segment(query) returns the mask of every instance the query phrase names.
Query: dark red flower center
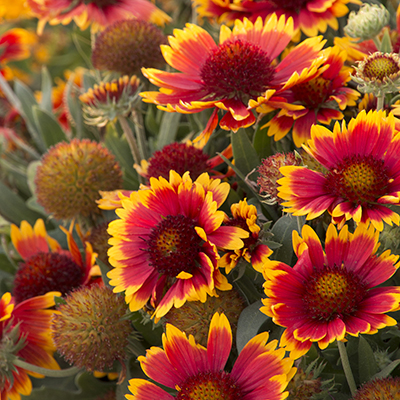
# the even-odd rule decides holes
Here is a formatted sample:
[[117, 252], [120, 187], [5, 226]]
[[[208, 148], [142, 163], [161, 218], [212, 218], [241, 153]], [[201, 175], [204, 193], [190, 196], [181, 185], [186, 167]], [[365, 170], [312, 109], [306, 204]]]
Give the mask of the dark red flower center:
[[74, 262], [72, 258], [68, 255], [55, 252], [39, 252], [20, 264], [19, 268], [15, 276], [13, 293], [18, 303], [29, 298], [45, 294], [50, 291], [58, 291], [65, 295], [74, 288], [79, 287], [83, 282], [84, 274], [82, 268]]
[[301, 9], [303, 9], [305, 5], [310, 1], [308, 0], [274, 0], [270, 1], [265, 2], [272, 3], [279, 9], [283, 9], [293, 11], [299, 13]]
[[204, 98], [205, 101], [212, 100], [233, 98], [242, 100], [246, 105], [250, 98], [255, 98], [265, 92], [270, 84], [274, 74], [274, 69], [271, 65], [271, 61], [266, 52], [262, 50], [260, 46], [238, 39], [225, 42], [212, 52], [202, 67], [200, 74], [204, 84], [204, 87], [209, 93], [208, 97]]
[[326, 188], [338, 196], [357, 205], [367, 206], [375, 202], [382, 196], [387, 193], [389, 179], [383, 160], [378, 160], [370, 156], [363, 156], [355, 155], [350, 157], [345, 158], [342, 163], [334, 169], [330, 170], [327, 175], [327, 183]]
[[197, 267], [197, 256], [201, 249], [201, 245], [202, 241], [194, 229], [196, 225], [192, 219], [182, 215], [175, 216], [169, 215], [164, 218], [153, 228], [147, 241], [148, 247], [144, 250], [149, 253], [149, 263], [160, 273], [171, 277], [175, 277], [182, 271], [190, 273]]
[[326, 79], [321, 76], [319, 76], [309, 81], [293, 86], [292, 90], [295, 100], [308, 108], [314, 109], [319, 107], [326, 102], [327, 98], [332, 94], [332, 81]]
[[338, 318], [342, 318], [355, 313], [360, 302], [364, 299], [367, 292], [366, 286], [359, 277], [355, 275], [341, 266], [336, 266], [332, 267], [327, 267], [320, 271], [315, 271], [304, 285], [304, 292], [302, 298], [307, 314], [314, 319], [328, 322]]
[[119, 3], [119, 0], [83, 0], [83, 3], [87, 5], [92, 4], [96, 5], [97, 7], [101, 9], [114, 4]]
[[230, 374], [224, 371], [213, 372], [202, 372], [197, 375], [187, 378], [180, 386], [180, 390], [176, 397], [179, 400], [239, 400], [243, 399], [243, 395], [240, 389], [237, 385], [235, 381], [231, 378]]
[[245, 239], [242, 239], [244, 243], [244, 244], [243, 248], [252, 250], [254, 245], [257, 243], [258, 238], [258, 234], [257, 234], [253, 236], [253, 234], [250, 230], [248, 225], [245, 219], [243, 218], [237, 217], [239, 218], [232, 218], [228, 221], [223, 224], [227, 226], [232, 226], [241, 228], [246, 231], [249, 232], [249, 237]]
[[168, 180], [170, 169], [175, 171], [182, 176], [186, 171], [190, 171], [190, 177], [195, 181], [201, 173], [206, 172], [210, 169], [207, 162], [210, 157], [202, 151], [202, 150], [190, 145], [176, 142], [166, 146], [161, 151], [156, 151], [150, 159], [148, 169], [146, 174], [148, 179], [151, 177], [159, 178], [161, 176]]

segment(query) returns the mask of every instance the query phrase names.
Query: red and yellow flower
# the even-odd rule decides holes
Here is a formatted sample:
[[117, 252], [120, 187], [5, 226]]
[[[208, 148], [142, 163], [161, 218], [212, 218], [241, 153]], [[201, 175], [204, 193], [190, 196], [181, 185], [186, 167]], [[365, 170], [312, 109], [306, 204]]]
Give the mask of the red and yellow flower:
[[241, 257], [249, 263], [251, 263], [253, 268], [258, 272], [262, 272], [263, 266], [272, 252], [267, 245], [261, 243], [259, 239], [260, 227], [257, 223], [257, 210], [255, 206], [247, 204], [247, 200], [245, 199], [237, 203], [232, 204], [231, 208], [232, 218], [226, 217], [224, 224], [226, 226], [237, 226], [249, 232], [249, 237], [243, 240], [244, 244], [242, 248], [225, 252], [218, 262], [219, 268], [225, 268], [225, 272], [228, 274], [237, 264]]
[[38, 31], [41, 33], [48, 21], [51, 25], [63, 24], [67, 24], [74, 20], [77, 25], [83, 30], [87, 28], [92, 24], [92, 29], [96, 31], [105, 27], [119, 20], [131, 18], [136, 18], [148, 21], [159, 25], [163, 25], [170, 20], [169, 16], [155, 6], [152, 2], [145, 0], [104, 0], [100, 2], [96, 1], [75, 0], [28, 0], [28, 4], [34, 14], [39, 20]]
[[303, 105], [302, 110], [291, 110], [283, 109], [268, 123], [264, 127], [268, 126], [268, 136], [274, 136], [275, 140], [280, 140], [293, 128], [292, 134], [294, 143], [298, 148], [309, 139], [311, 126], [318, 123], [329, 125], [332, 120], [341, 120], [344, 116], [342, 112], [346, 107], [355, 105], [360, 93], [353, 89], [346, 87], [347, 82], [351, 79], [351, 68], [344, 66], [346, 59], [346, 52], [341, 50], [337, 47], [326, 48], [321, 53], [325, 58], [324, 63], [318, 68], [310, 68], [295, 79], [292, 79], [290, 85], [286, 85], [281, 96], [287, 99], [288, 103]]
[[95, 262], [96, 255], [93, 251], [90, 243], [85, 242], [85, 254], [83, 258], [73, 236], [73, 223], [68, 231], [60, 227], [67, 236], [69, 251], [62, 249], [59, 243], [47, 234], [43, 219], [38, 219], [33, 227], [26, 221], [22, 221], [19, 229], [15, 224], [11, 224], [11, 239], [15, 248], [23, 260], [16, 273], [14, 280], [14, 288], [13, 292], [17, 303], [32, 297], [44, 294], [50, 291], [56, 290], [64, 294], [75, 288], [89, 283], [92, 277], [100, 274]]
[[300, 31], [309, 37], [317, 36], [319, 32], [323, 33], [327, 30], [328, 26], [335, 30], [339, 29], [338, 18], [342, 17], [349, 12], [347, 5], [349, 3], [361, 4], [358, 0], [304, 0], [300, 1], [286, 0], [281, 1], [269, 0], [194, 0], [194, 4], [198, 6], [197, 11], [201, 17], [218, 18], [218, 22], [229, 22], [238, 19], [248, 18], [253, 21], [260, 16], [264, 19], [275, 13], [279, 17], [282, 15], [293, 18], [295, 31]]
[[50, 292], [45, 295], [31, 298], [15, 305], [15, 300], [10, 293], [5, 293], [0, 300], [0, 336], [2, 344], [0, 351], [2, 362], [2, 367], [0, 373], [0, 400], [21, 400], [21, 395], [29, 396], [32, 390], [32, 384], [28, 374], [37, 378], [43, 378], [43, 376], [14, 365], [13, 361], [16, 356], [29, 364], [53, 370], [60, 369], [53, 356], [55, 349], [50, 333], [51, 318], [56, 311], [48, 309], [55, 305], [54, 296], [60, 294], [57, 292]]
[[133, 395], [126, 395], [127, 400], [140, 400], [157, 399], [161, 400], [190, 399], [197, 400], [211, 398], [218, 400], [264, 400], [284, 400], [288, 394], [285, 389], [289, 380], [294, 376], [296, 369], [291, 358], [285, 358], [285, 351], [277, 346], [277, 340], [267, 343], [269, 336], [268, 332], [261, 333], [250, 340], [240, 353], [231, 371], [225, 371], [224, 368], [230, 354], [232, 345], [232, 334], [228, 319], [225, 315], [216, 313], [211, 320], [208, 337], [207, 349], [196, 343], [192, 335], [187, 338], [185, 334], [172, 325], [167, 324], [166, 332], [163, 336], [163, 349], [153, 347], [146, 351], [146, 355], [138, 358], [146, 375], [158, 383], [176, 391], [177, 396], [172, 395], [152, 382], [142, 379], [131, 379], [129, 389]]
[[183, 30], [174, 30], [174, 36], [169, 36], [169, 45], [162, 45], [162, 52], [167, 63], [179, 72], [169, 72], [148, 68], [141, 69], [143, 73], [154, 85], [161, 87], [159, 92], [141, 92], [145, 102], [157, 104], [160, 109], [170, 112], [196, 113], [206, 109], [215, 109], [205, 130], [209, 135], [218, 123], [218, 110], [223, 110], [225, 114], [219, 123], [221, 128], [236, 131], [240, 128], [255, 124], [256, 118], [249, 106], [249, 100], [262, 99], [267, 104], [276, 105], [276, 108], [300, 109], [301, 106], [288, 105], [286, 100], [274, 95], [293, 74], [301, 72], [305, 68], [309, 67], [318, 56], [324, 42], [321, 37], [308, 39], [292, 49], [281, 62], [276, 60], [293, 38], [293, 20], [284, 16], [279, 18], [274, 14], [264, 23], [260, 17], [253, 23], [246, 19], [244, 21], [236, 20], [232, 31], [226, 26], [221, 26], [219, 44], [215, 43], [211, 35], [201, 27], [188, 23]]
[[293, 248], [299, 260], [293, 268], [279, 261], [271, 261], [265, 265], [263, 275], [266, 280], [264, 287], [267, 298], [262, 300], [264, 305], [260, 310], [272, 318], [275, 323], [287, 328], [281, 338], [281, 343], [295, 359], [306, 353], [315, 341], [322, 350], [335, 340], [343, 341], [346, 334], [357, 336], [361, 333], [366, 334], [374, 334], [383, 327], [396, 325], [397, 321], [385, 314], [399, 308], [400, 296], [400, 288], [379, 286], [391, 277], [400, 265], [396, 263], [399, 256], [391, 255], [389, 250], [376, 256], [379, 234], [372, 226], [359, 225], [353, 234], [348, 231], [347, 224], [339, 233], [331, 223], [326, 234], [325, 253], [318, 237], [311, 227], [305, 225], [302, 230], [302, 239], [296, 231], [293, 232]]
[[281, 204], [286, 207], [285, 211], [297, 216], [306, 215], [309, 220], [317, 217], [327, 210], [332, 216], [333, 220], [341, 225], [347, 220], [352, 219], [358, 223], [371, 221], [375, 228], [381, 231], [384, 223], [399, 225], [400, 219], [399, 215], [387, 206], [400, 204], [400, 160], [398, 156], [400, 149], [400, 135], [395, 128], [395, 119], [392, 114], [386, 115], [385, 111], [372, 111], [367, 114], [363, 111], [349, 123], [347, 128], [344, 121], [341, 128], [337, 122], [332, 132], [323, 126], [315, 125], [311, 127], [311, 137], [304, 149], [325, 168], [327, 172], [317, 172], [301, 166], [287, 166], [280, 169], [284, 177], [277, 182], [282, 186], [278, 187], [279, 195], [285, 201]]
[[156, 319], [166, 314], [174, 306], [179, 309], [187, 300], [205, 302], [208, 296], [215, 296], [215, 289], [228, 290], [232, 287], [219, 270], [217, 265], [218, 255], [217, 248], [234, 250], [242, 247], [244, 242], [240, 239], [248, 237], [248, 232], [236, 227], [221, 226], [225, 216], [224, 212], [217, 210], [227, 197], [229, 190], [229, 183], [223, 183], [218, 179], [210, 179], [207, 173], [202, 174], [193, 182], [187, 172], [182, 176], [171, 170], [169, 182], [163, 178], [150, 178], [150, 185], [121, 198], [122, 207], [115, 211], [120, 218], [109, 223], [108, 233], [112, 236], [108, 243], [113, 246], [108, 251], [110, 265], [114, 267], [108, 274], [115, 293], [125, 292], [125, 299], [132, 312], [143, 308], [149, 300]]

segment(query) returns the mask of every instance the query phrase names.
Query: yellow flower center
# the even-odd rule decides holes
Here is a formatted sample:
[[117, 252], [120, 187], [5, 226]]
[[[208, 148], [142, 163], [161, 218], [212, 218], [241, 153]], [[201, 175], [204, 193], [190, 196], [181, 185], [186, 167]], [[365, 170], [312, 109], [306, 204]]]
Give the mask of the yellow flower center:
[[365, 296], [366, 292], [365, 286], [357, 276], [342, 267], [327, 267], [321, 271], [316, 271], [309, 279], [305, 286], [303, 301], [308, 314], [314, 319], [327, 321], [353, 314], [357, 309], [358, 305]]
[[147, 248], [142, 249], [149, 253], [149, 262], [157, 271], [173, 278], [183, 271], [190, 273], [197, 266], [196, 262], [197, 256], [201, 249], [201, 239], [197, 234], [195, 230], [195, 222], [191, 219], [182, 215], [173, 216], [169, 215], [161, 220], [152, 230], [147, 243]]
[[347, 158], [339, 165], [327, 173], [327, 189], [340, 197], [357, 205], [366, 206], [377, 201], [382, 196], [386, 193], [388, 182], [389, 180], [383, 160], [377, 160], [370, 156], [366, 157], [358, 156], [353, 156]]
[[204, 100], [213, 100], [233, 98], [242, 100], [243, 103], [247, 103], [250, 98], [254, 98], [262, 94], [270, 84], [274, 74], [274, 69], [270, 66], [271, 62], [267, 54], [257, 45], [237, 39], [236, 40], [226, 41], [211, 53], [201, 69], [201, 77], [203, 81], [203, 86], [209, 93]]
[[202, 372], [195, 376], [187, 378], [180, 386], [181, 386], [176, 399], [181, 400], [241, 400], [243, 397], [240, 389], [236, 384], [236, 383], [227, 372], [223, 371], [213, 372], [209, 372]]
[[386, 54], [385, 53], [372, 55], [370, 59], [366, 61], [363, 71], [363, 73], [366, 78], [383, 80], [383, 79], [391, 76], [391, 75], [400, 73], [400, 69], [399, 60], [394, 58], [391, 54]]

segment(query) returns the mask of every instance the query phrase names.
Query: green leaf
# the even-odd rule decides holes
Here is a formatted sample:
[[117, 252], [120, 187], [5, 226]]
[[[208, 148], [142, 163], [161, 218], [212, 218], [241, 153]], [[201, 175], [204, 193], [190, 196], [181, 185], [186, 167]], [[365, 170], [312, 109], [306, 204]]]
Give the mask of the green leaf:
[[16, 80], [14, 86], [15, 93], [17, 96], [21, 104], [21, 110], [28, 129], [31, 134], [34, 141], [39, 150], [45, 153], [46, 149], [45, 143], [42, 138], [39, 134], [33, 114], [33, 106], [39, 106], [31, 90], [25, 84], [18, 80]]
[[51, 113], [53, 109], [52, 100], [52, 79], [46, 67], [44, 65], [42, 68], [41, 96], [41, 99], [40, 106], [42, 109], [47, 111]]
[[108, 278], [107, 274], [110, 270], [110, 268], [102, 261], [98, 258], [96, 259], [96, 263], [99, 267], [101, 272], [102, 279], [104, 283], [105, 286], [107, 286], [112, 289], [113, 288], [110, 284], [110, 278]]
[[243, 310], [239, 317], [237, 326], [236, 343], [238, 352], [241, 352], [243, 348], [252, 338], [258, 334], [259, 330], [264, 323], [268, 320], [272, 321], [270, 317], [260, 311], [260, 309], [263, 305], [260, 299], [258, 301], [250, 305]]
[[[33, 389], [31, 394], [27, 397], [21, 396], [23, 399], [32, 400], [94, 400], [104, 395], [109, 390], [115, 387], [115, 383], [111, 382], [104, 382], [96, 378], [91, 373], [84, 372], [76, 375], [75, 382], [76, 390], [67, 390], [62, 386], [71, 386], [70, 382], [72, 378], [61, 379], [51, 378], [47, 378], [46, 381], [51, 379], [53, 382], [58, 383], [57, 388], [47, 385], [40, 388]], [[37, 380], [37, 382], [44, 382], [41, 380]], [[65, 380], [65, 384], [61, 383]]]
[[20, 226], [21, 220], [27, 220], [32, 226], [38, 218], [42, 218], [42, 215], [28, 208], [25, 204], [24, 200], [19, 196], [8, 188], [7, 186], [0, 182], [0, 214], [7, 220]]
[[358, 358], [359, 376], [360, 384], [367, 382], [378, 372], [378, 367], [374, 355], [372, 348], [364, 337], [360, 335], [359, 337], [358, 352]]
[[84, 132], [84, 125], [83, 121], [82, 110], [80, 102], [74, 86], [74, 75], [72, 74], [67, 83], [66, 88], [66, 98], [68, 111], [70, 116], [72, 120], [72, 125], [76, 131], [76, 137], [80, 139], [84, 137], [83, 130]]
[[295, 230], [300, 232], [299, 226], [297, 218], [289, 214], [285, 214], [275, 223], [271, 230], [274, 236], [273, 241], [281, 244], [282, 246], [275, 250], [272, 256], [275, 259], [290, 265], [293, 257], [292, 236], [292, 232]]
[[113, 153], [119, 163], [121, 168], [123, 171], [123, 188], [130, 190], [135, 190], [139, 188], [139, 182], [138, 175], [136, 171], [133, 167], [134, 161], [129, 147], [125, 138], [120, 137], [115, 129], [112, 124], [108, 124], [106, 129], [106, 133], [104, 139], [104, 143], [107, 148]]
[[42, 109], [37, 106], [33, 106], [32, 110], [33, 114], [33, 117], [38, 128], [43, 141], [47, 148], [56, 144], [63, 141], [67, 141], [67, 138], [63, 130], [58, 122], [57, 122], [52, 113]]
[[271, 143], [272, 137], [268, 136], [267, 132], [269, 131], [266, 129], [262, 129], [258, 128], [255, 133], [254, 136], [253, 142], [254, 148], [256, 151], [260, 159], [261, 160], [266, 158], [272, 154], [271, 147]]
[[252, 171], [260, 165], [259, 157], [255, 149], [251, 143], [245, 130], [240, 128], [236, 133], [231, 133], [231, 139], [234, 161], [235, 159], [235, 166], [246, 176]]
[[140, 332], [144, 340], [150, 345], [155, 346], [159, 346], [163, 344], [161, 338], [162, 336], [163, 330], [161, 326], [155, 326], [153, 321], [147, 321], [147, 323], [143, 323], [143, 317], [139, 310], [132, 313], [131, 321], [135, 329]]
[[176, 135], [178, 131], [180, 121], [182, 115], [179, 113], [175, 113], [165, 112], [162, 118], [160, 129], [157, 142], [157, 149], [159, 150], [163, 148], [164, 146], [169, 144], [175, 141]]

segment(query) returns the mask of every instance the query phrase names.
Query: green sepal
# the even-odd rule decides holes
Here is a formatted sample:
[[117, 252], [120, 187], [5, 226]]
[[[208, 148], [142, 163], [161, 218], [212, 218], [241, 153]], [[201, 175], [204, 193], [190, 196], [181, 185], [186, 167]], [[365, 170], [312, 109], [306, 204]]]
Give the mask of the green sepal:
[[385, 29], [384, 30], [384, 31], [382, 39], [380, 45], [380, 51], [383, 53], [391, 53], [393, 52], [393, 48], [390, 37], [389, 30]]

